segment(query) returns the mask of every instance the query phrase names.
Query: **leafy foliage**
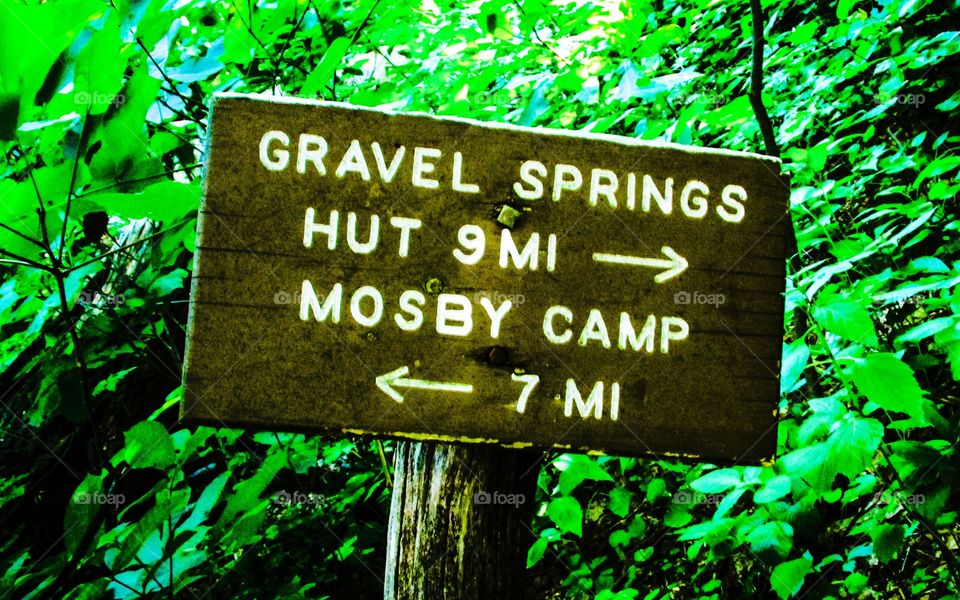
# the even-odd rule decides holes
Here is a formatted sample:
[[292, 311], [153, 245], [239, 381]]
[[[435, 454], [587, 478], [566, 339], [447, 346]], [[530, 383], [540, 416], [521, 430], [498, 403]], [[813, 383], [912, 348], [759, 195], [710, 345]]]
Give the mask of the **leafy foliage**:
[[[750, 100], [750, 3], [529, 1], [410, 4], [393, 0], [259, 2], [126, 0], [60, 0], [45, 3], [0, 0], [0, 142], [5, 160], [0, 187], [0, 393], [3, 404], [0, 503], [6, 536], [0, 544], [0, 587], [18, 597], [135, 597], [191, 591], [241, 597], [379, 596], [389, 487], [380, 446], [367, 440], [179, 427], [176, 416], [207, 100], [222, 90], [314, 96], [366, 105], [753, 151], [763, 147]], [[792, 178], [791, 212], [797, 244], [787, 285], [779, 458], [773, 466], [716, 468], [664, 460], [555, 455], [540, 474], [540, 507], [527, 563], [545, 596], [603, 599], [742, 596], [817, 597], [944, 597], [957, 595], [957, 381], [960, 376], [960, 264], [957, 211], [960, 94], [955, 87], [960, 31], [945, 31], [957, 4], [919, 0], [798, 4], [775, 0], [765, 3], [765, 102]]]

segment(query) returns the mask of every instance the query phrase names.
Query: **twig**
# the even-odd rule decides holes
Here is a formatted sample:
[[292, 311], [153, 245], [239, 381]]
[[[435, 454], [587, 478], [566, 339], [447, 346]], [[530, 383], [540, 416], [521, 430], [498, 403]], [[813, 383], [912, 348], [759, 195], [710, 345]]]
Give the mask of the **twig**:
[[37, 246], [41, 249], [45, 250], [45, 246], [40, 242], [30, 237], [3, 223], [0, 223], [0, 228], [4, 229], [12, 233], [28, 242], [33, 244]]
[[52, 272], [51, 268], [47, 266], [29, 259], [4, 250], [0, 249], [0, 255], [6, 256], [10, 258], [10, 260], [0, 262], [7, 262], [11, 264], [17, 264], [23, 266], [28, 266], [49, 272]]
[[751, 0], [751, 7], [753, 31], [752, 67], [751, 80], [750, 101], [758, 121], [764, 142], [767, 155], [780, 158], [780, 150], [777, 144], [771, 121], [762, 100], [762, 90], [763, 50], [765, 42], [763, 32], [763, 20], [761, 0]]
[[[903, 510], [924, 525], [941, 551], [942, 557], [954, 582], [955, 590], [960, 590], [960, 572], [958, 572], [952, 550], [948, 546], [935, 527], [935, 524], [930, 522], [927, 518], [918, 511], [913, 509], [903, 502], [901, 498], [894, 493], [894, 497]], [[889, 455], [881, 444], [879, 451], [889, 466], [894, 478], [898, 483], [902, 491], [907, 489], [899, 473], [893, 463]]]
[[[205, 107], [194, 99], [185, 97], [177, 88], [177, 84], [168, 76], [160, 65], [154, 58], [139, 36], [135, 36], [135, 40], [151, 62], [159, 72], [164, 80], [171, 88], [172, 93], [181, 99], [185, 104], [185, 106], [193, 106], [199, 108], [202, 113]], [[202, 119], [193, 119], [196, 125], [203, 129]]]
[[[63, 254], [66, 244], [66, 234], [72, 201], [74, 196], [74, 192], [80, 158], [83, 153], [83, 148], [86, 130], [90, 114], [89, 106], [82, 121], [80, 137], [78, 143], [67, 194], [62, 226], [60, 236], [60, 246], [57, 253], [56, 263], [62, 264]], [[45, 215], [45, 208], [41, 199], [39, 189], [36, 189], [38, 199]], [[43, 231], [46, 232], [45, 225], [41, 225]], [[53, 257], [52, 246], [49, 251]], [[35, 179], [33, 184], [36, 186]], [[49, 241], [46, 242], [49, 247]]]
[[[371, 18], [374, 12], [379, 5], [381, 0], [376, 0], [364, 18], [354, 31], [350, 41], [344, 51], [344, 55], [354, 45]], [[336, 74], [336, 68], [334, 68], [331, 91], [332, 99], [336, 101], [336, 83], [337, 79]]]
[[170, 229], [165, 229], [120, 247], [114, 249], [87, 260], [71, 266], [62, 272], [69, 273], [73, 271], [106, 258], [112, 255], [126, 250], [141, 243], [154, 239], [163, 235], [169, 233]]
[[172, 174], [202, 167], [202, 163], [196, 163], [194, 164], [185, 166], [153, 175], [127, 180], [119, 181], [103, 186], [85, 191], [84, 193], [77, 196], [79, 199], [93, 194], [112, 189], [125, 185], [143, 182], [165, 177]]
[[379, 456], [381, 460], [382, 467], [386, 482], [388, 487], [391, 489], [393, 488], [393, 482], [390, 473], [388, 464], [385, 455], [382, 441], [378, 440], [375, 440], [377, 447]]

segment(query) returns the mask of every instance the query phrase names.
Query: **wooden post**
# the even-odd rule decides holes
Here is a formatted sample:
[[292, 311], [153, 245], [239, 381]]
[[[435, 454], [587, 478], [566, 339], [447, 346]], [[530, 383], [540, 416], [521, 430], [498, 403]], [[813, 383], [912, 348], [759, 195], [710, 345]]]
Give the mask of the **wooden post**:
[[459, 445], [422, 442], [397, 442], [395, 456], [394, 486], [388, 533], [384, 599], [389, 600], [500, 600], [529, 597], [524, 591], [526, 555], [532, 541], [531, 525], [540, 453], [482, 445]]

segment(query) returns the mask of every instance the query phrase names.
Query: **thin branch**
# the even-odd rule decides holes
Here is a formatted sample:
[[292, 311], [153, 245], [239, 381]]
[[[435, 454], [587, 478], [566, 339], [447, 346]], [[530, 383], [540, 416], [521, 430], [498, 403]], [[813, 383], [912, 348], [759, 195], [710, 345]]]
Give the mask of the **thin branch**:
[[119, 181], [103, 186], [85, 191], [84, 193], [77, 196], [79, 199], [93, 194], [112, 189], [125, 185], [144, 182], [165, 177], [172, 174], [180, 172], [187, 171], [202, 167], [202, 163], [196, 163], [194, 164], [185, 166], [153, 175], [127, 180]]
[[[958, 571], [953, 552], [949, 547], [936, 529], [934, 524], [917, 510], [902, 501], [900, 497], [894, 494], [894, 497], [903, 510], [925, 526], [928, 531], [941, 551], [942, 557], [953, 580], [956, 589], [960, 589], [960, 573]], [[907, 489], [899, 473], [893, 463], [887, 451], [881, 445], [878, 449], [890, 468], [894, 478], [900, 486], [900, 490], [904, 491]]]
[[40, 242], [22, 233], [3, 223], [0, 223], [0, 228], [4, 229], [12, 233], [28, 242], [33, 244], [44, 250], [46, 249], [44, 245]]
[[766, 154], [779, 158], [780, 150], [775, 138], [773, 126], [762, 100], [762, 93], [763, 81], [762, 77], [763, 67], [763, 55], [764, 43], [763, 18], [761, 0], [751, 0], [751, 9], [753, 29], [753, 39], [750, 101], [759, 124], [764, 141]]
[[297, 7], [294, 3], [294, 19], [295, 23], [293, 28], [286, 38], [274, 65], [273, 76], [274, 87], [276, 82], [280, 77], [280, 67], [284, 62], [284, 55], [296, 33], [299, 29], [306, 15], [313, 6], [309, 1], [302, 14], [297, 19]]
[[[193, 106], [198, 108], [203, 112], [206, 108], [194, 99], [186, 97], [177, 89], [177, 85], [165, 72], [161, 66], [154, 58], [139, 36], [135, 36], [135, 40], [151, 62], [161, 75], [164, 80], [171, 88], [172, 93], [181, 99], [185, 104], [185, 106]], [[204, 128], [201, 120], [194, 119], [195, 124], [202, 129]]]
[[16, 264], [24, 266], [28, 266], [48, 272], [52, 272], [52, 269], [48, 266], [34, 261], [25, 257], [0, 249], [0, 255], [7, 256], [11, 260], [0, 261], [12, 264]]
[[[60, 236], [60, 246], [58, 250], [56, 262], [58, 265], [62, 265], [63, 253], [66, 246], [66, 235], [72, 201], [74, 197], [74, 193], [80, 158], [83, 153], [83, 144], [90, 112], [89, 106], [82, 121], [80, 137], [78, 141], [69, 187], [67, 191], [66, 203], [64, 213]], [[40, 199], [39, 188], [37, 192], [38, 199]], [[39, 204], [43, 205], [42, 199]], [[46, 231], [45, 226], [42, 230]], [[51, 259], [52, 257], [52, 247], [51, 250]]]
[[[356, 42], [370, 20], [374, 12], [379, 5], [381, 0], [376, 0], [364, 18], [354, 31], [349, 43], [344, 51], [344, 55]], [[334, 69], [331, 89], [332, 99], [337, 101], [336, 92], [336, 84], [337, 80], [336, 69]]]
[[132, 247], [142, 243], [156, 238], [168, 233], [171, 229], [165, 229], [120, 247], [116, 248], [97, 256], [67, 268], [62, 272], [68, 273], [104, 259], [114, 254], [122, 252]]
[[375, 440], [381, 462], [382, 469], [384, 474], [387, 486], [391, 489], [393, 488], [393, 483], [389, 469], [389, 465], [385, 456], [383, 444], [381, 440]]

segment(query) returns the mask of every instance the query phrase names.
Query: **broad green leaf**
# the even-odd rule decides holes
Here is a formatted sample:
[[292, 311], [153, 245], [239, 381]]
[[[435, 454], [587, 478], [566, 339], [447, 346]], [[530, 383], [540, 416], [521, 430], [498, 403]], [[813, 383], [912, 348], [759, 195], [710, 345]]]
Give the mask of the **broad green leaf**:
[[79, 484], [70, 498], [67, 505], [64, 517], [64, 543], [68, 551], [72, 554], [80, 550], [79, 544], [90, 526], [92, 526], [94, 517], [99, 510], [107, 508], [102, 501], [107, 497], [102, 491], [103, 480], [101, 476], [88, 474]]
[[899, 345], [909, 342], [915, 343], [935, 335], [944, 330], [957, 324], [958, 320], [954, 317], [942, 317], [926, 321], [910, 329], [901, 335], [896, 339], [896, 343]]
[[868, 312], [859, 304], [853, 300], [836, 294], [823, 293], [818, 296], [813, 309], [813, 316], [823, 327], [832, 333], [851, 341], [871, 347], [877, 347], [878, 341], [873, 322]]
[[341, 37], [333, 40], [319, 63], [306, 79], [300, 91], [300, 95], [306, 97], [314, 97], [331, 83], [331, 79], [335, 71], [343, 59], [351, 43], [349, 38]]
[[197, 184], [187, 184], [170, 181], [163, 181], [154, 184], [137, 193], [101, 193], [83, 197], [74, 204], [80, 213], [98, 211], [105, 211], [111, 216], [133, 219], [148, 218], [158, 221], [167, 222], [183, 216], [189, 212], [197, 210], [200, 198], [200, 192]]
[[577, 536], [582, 536], [583, 511], [577, 499], [572, 497], [561, 497], [551, 500], [547, 509], [547, 514], [550, 518], [562, 532], [572, 533]]
[[851, 479], [860, 474], [865, 468], [871, 464], [874, 455], [882, 440], [884, 428], [880, 422], [871, 418], [860, 418], [849, 412], [843, 418], [840, 424], [831, 434], [829, 438], [831, 453], [831, 466], [838, 473], [842, 474]]
[[870, 579], [865, 575], [861, 573], [852, 573], [844, 579], [844, 585], [849, 593], [854, 594], [859, 594], [864, 591]]
[[789, 476], [783, 475], [779, 475], [767, 481], [754, 495], [754, 501], [758, 504], [766, 504], [780, 499], [790, 493], [791, 489], [791, 480]]
[[870, 536], [873, 542], [874, 552], [879, 560], [884, 563], [888, 563], [896, 557], [903, 543], [905, 531], [902, 525], [883, 523], [869, 529]]
[[781, 457], [778, 461], [784, 468], [787, 473], [801, 478], [814, 487], [820, 489], [827, 489], [831, 486], [836, 472], [830, 465], [831, 448], [827, 443], [823, 442], [795, 450]]
[[789, 394], [795, 390], [802, 375], [810, 355], [810, 351], [805, 341], [802, 337], [789, 344], [784, 346], [781, 373], [781, 394]]
[[163, 469], [174, 463], [176, 459], [174, 445], [169, 434], [162, 424], [152, 421], [144, 421], [136, 425], [125, 433], [125, 459], [132, 468], [149, 468], [153, 467]]
[[619, 529], [612, 532], [609, 537], [608, 540], [611, 546], [615, 547], [624, 547], [630, 544], [632, 537], [628, 531]]
[[86, 111], [93, 115], [103, 114], [112, 106], [123, 104], [124, 97], [118, 93], [123, 83], [123, 76], [126, 65], [126, 61], [121, 51], [120, 22], [115, 12], [111, 12], [100, 30], [94, 33], [76, 59], [76, 71], [73, 94], [74, 102], [81, 112]]
[[[574, 454], [567, 454], [562, 457], [565, 463], [559, 479], [560, 492], [564, 495], [569, 495], [583, 480], [612, 481], [612, 477], [592, 458], [584, 455]], [[558, 459], [555, 464], [562, 462]]]
[[37, 94], [58, 57], [72, 43], [88, 24], [109, 10], [109, 5], [91, 0], [64, 0], [53, 3], [30, 4], [6, 0], [0, 3], [0, 140], [13, 139], [18, 125], [29, 120]]
[[[257, 515], [265, 514], [264, 510], [269, 503], [259, 497], [277, 474], [286, 464], [286, 455], [282, 452], [277, 452], [269, 455], [263, 462], [257, 472], [249, 478], [238, 483], [228, 497], [226, 506], [223, 513], [217, 523], [218, 527], [228, 524], [238, 515], [246, 515], [253, 518]], [[237, 531], [237, 535], [242, 538], [256, 529]], [[255, 526], [255, 519], [240, 526], [241, 529]]]
[[132, 526], [123, 534], [119, 553], [112, 555], [112, 560], [108, 560], [108, 565], [119, 571], [132, 562], [137, 557], [146, 564], [154, 564], [164, 558], [163, 550], [158, 547], [145, 552], [141, 552], [152, 538], [159, 536], [159, 529], [178, 511], [187, 503], [190, 493], [189, 489], [182, 489], [171, 492], [163, 489], [157, 496], [156, 504]]
[[727, 468], [712, 471], [692, 482], [690, 486], [697, 491], [708, 494], [720, 493], [741, 484], [740, 472], [735, 469]]
[[777, 565], [773, 570], [770, 577], [771, 585], [781, 600], [785, 600], [794, 596], [799, 592], [803, 585], [805, 577], [810, 573], [812, 564], [812, 559], [805, 557], [793, 560]]
[[628, 514], [630, 507], [631, 497], [631, 493], [624, 488], [620, 487], [616, 487], [610, 492], [609, 507], [612, 513], [622, 518]]
[[529, 569], [538, 563], [542, 558], [548, 546], [549, 542], [547, 539], [541, 537], [536, 540], [533, 545], [529, 548], [527, 556], [527, 568]]
[[873, 353], [855, 363], [853, 369], [853, 380], [862, 395], [885, 410], [904, 413], [920, 423], [927, 423], [923, 410], [923, 389], [919, 386], [911, 368], [893, 354], [887, 353]]
[[751, 551], [758, 554], [775, 553], [780, 560], [788, 555], [793, 546], [793, 529], [790, 524], [778, 521], [771, 521], [762, 524], [750, 531], [746, 540], [750, 545]]
[[841, 23], [845, 21], [850, 14], [850, 10], [854, 3], [854, 0], [838, 0], [836, 11], [837, 20], [841, 22]]

